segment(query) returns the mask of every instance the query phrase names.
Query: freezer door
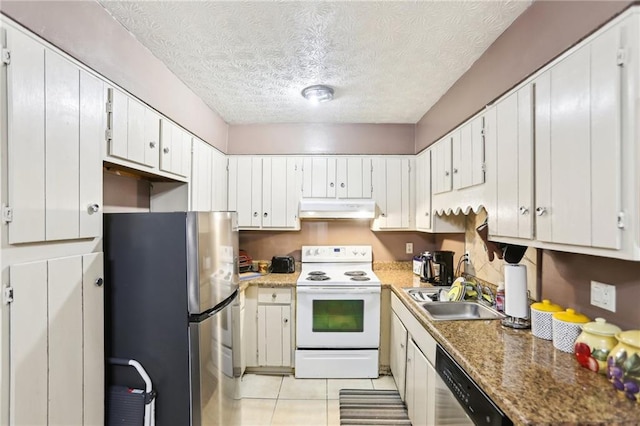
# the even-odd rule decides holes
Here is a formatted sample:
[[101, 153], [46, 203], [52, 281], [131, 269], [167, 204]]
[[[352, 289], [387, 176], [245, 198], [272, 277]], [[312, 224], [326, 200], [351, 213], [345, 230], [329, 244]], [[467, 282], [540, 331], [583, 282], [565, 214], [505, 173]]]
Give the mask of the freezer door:
[[240, 349], [239, 345], [234, 346], [232, 340], [228, 337], [233, 334], [232, 329], [235, 322], [232, 316], [233, 311], [232, 306], [238, 300], [234, 295], [220, 311], [199, 322], [193, 322], [189, 324], [191, 371], [191, 426], [198, 426], [222, 424], [229, 424], [229, 416], [233, 416], [232, 412], [224, 411], [234, 406], [233, 401], [239, 398], [239, 378], [234, 377], [233, 370], [233, 352]]
[[187, 219], [187, 237], [189, 313], [196, 314], [204, 312], [229, 297], [238, 287], [238, 239], [237, 212], [189, 212]]

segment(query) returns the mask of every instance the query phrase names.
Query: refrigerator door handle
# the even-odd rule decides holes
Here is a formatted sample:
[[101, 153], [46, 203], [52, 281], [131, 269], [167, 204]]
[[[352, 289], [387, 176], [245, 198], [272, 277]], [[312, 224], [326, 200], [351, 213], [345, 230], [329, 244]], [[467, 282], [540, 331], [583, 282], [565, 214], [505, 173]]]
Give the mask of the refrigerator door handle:
[[197, 314], [189, 314], [189, 323], [196, 323], [201, 322], [214, 315], [222, 310], [233, 302], [238, 295], [238, 290], [236, 289], [231, 295], [215, 306], [201, 313]]

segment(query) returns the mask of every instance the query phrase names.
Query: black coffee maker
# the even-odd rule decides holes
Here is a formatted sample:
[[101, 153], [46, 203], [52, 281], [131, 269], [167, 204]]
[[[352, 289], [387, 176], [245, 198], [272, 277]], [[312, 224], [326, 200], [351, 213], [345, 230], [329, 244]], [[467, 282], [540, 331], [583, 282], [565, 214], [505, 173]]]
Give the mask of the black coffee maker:
[[451, 286], [453, 282], [454, 272], [453, 264], [454, 252], [450, 251], [434, 251], [432, 259], [435, 279], [434, 280], [433, 285]]

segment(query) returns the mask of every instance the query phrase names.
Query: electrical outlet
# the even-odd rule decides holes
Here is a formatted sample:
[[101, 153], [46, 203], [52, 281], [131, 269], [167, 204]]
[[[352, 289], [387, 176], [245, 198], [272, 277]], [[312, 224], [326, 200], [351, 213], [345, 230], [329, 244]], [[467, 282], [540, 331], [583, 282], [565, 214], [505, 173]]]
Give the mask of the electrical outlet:
[[469, 251], [465, 251], [465, 262], [466, 264], [470, 264], [471, 262], [471, 255]]
[[595, 306], [614, 312], [616, 311], [616, 295], [615, 286], [595, 281], [591, 281], [590, 303]]
[[406, 242], [405, 250], [406, 254], [413, 254], [413, 243], [409, 242], [407, 244]]

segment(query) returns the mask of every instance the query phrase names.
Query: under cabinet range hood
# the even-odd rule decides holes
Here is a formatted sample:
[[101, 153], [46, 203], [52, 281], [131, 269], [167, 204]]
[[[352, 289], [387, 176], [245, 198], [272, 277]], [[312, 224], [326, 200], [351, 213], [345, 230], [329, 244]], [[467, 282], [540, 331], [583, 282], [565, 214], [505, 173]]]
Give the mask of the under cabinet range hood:
[[375, 201], [371, 199], [300, 199], [299, 219], [371, 219], [375, 217]]

